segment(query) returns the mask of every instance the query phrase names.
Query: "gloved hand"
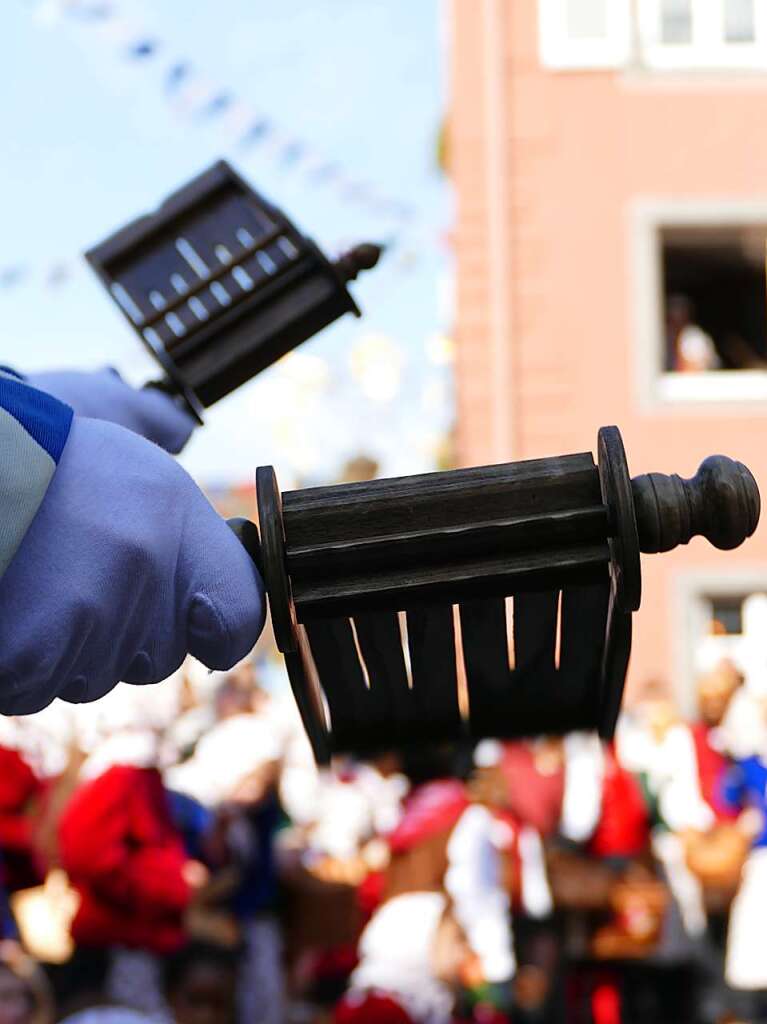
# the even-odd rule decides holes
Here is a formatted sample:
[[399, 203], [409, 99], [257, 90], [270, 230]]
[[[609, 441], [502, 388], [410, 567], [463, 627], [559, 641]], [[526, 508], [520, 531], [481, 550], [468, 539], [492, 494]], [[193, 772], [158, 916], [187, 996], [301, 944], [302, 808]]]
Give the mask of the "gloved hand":
[[52, 481], [36, 515], [0, 582], [0, 714], [23, 714], [38, 711], [57, 696], [73, 702], [96, 700], [121, 680], [137, 684], [161, 681], [173, 672], [189, 652], [211, 668], [227, 669], [247, 654], [261, 633], [265, 612], [263, 586], [249, 555], [184, 470], [167, 453], [120, 426], [76, 416]]
[[171, 396], [154, 387], [136, 389], [127, 384], [115, 369], [107, 367], [93, 372], [63, 370], [27, 374], [25, 378], [29, 384], [52, 395], [72, 407], [76, 415], [107, 421], [121, 425], [157, 444], [173, 454], [181, 452], [196, 424], [194, 418], [176, 403]]

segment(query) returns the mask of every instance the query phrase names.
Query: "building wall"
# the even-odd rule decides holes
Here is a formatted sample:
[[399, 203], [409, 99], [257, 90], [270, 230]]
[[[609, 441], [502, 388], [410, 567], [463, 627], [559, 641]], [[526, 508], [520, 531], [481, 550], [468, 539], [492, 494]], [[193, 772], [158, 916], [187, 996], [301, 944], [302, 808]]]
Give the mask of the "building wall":
[[[622, 429], [632, 474], [653, 470], [691, 475], [704, 456], [718, 451], [741, 458], [767, 487], [767, 403], [649, 407], [642, 401], [638, 367], [648, 354], [639, 350], [644, 299], [636, 294], [636, 209], [644, 202], [722, 200], [767, 206], [767, 75], [546, 71], [538, 60], [537, 0], [452, 0], [452, 170], [458, 198], [457, 232], [458, 448], [463, 465], [595, 449], [598, 426], [615, 422]], [[700, 539], [670, 555], [643, 558], [644, 599], [636, 620], [630, 684], [657, 675], [679, 681], [689, 667], [684, 630], [690, 611], [682, 592], [695, 575], [740, 574], [767, 587], [767, 527], [739, 551], [721, 555]]]

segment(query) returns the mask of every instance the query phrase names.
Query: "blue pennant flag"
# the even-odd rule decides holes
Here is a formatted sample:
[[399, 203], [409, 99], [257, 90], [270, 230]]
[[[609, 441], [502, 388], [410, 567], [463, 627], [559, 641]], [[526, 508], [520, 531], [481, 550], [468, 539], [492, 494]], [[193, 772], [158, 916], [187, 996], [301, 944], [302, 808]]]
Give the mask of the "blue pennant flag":
[[70, 8], [67, 13], [71, 13], [80, 18], [95, 21], [102, 20], [106, 20], [114, 16], [115, 12], [113, 3], [105, 1], [88, 4], [77, 4]]
[[180, 62], [171, 66], [166, 74], [165, 87], [167, 92], [171, 93], [178, 89], [183, 82], [187, 79], [191, 72], [191, 65], [186, 62]]
[[0, 269], [0, 289], [6, 289], [11, 288], [20, 283], [27, 274], [27, 268], [17, 264], [17, 266], [11, 266]]
[[132, 43], [128, 49], [128, 56], [134, 59], [141, 59], [150, 57], [155, 55], [159, 47], [157, 41], [150, 39], [143, 39]]
[[46, 277], [45, 283], [47, 287], [56, 287], [67, 281], [71, 275], [70, 268], [64, 263], [51, 266]]
[[248, 127], [240, 140], [240, 144], [245, 148], [256, 144], [266, 137], [271, 132], [271, 122], [266, 118], [259, 118]]
[[227, 92], [222, 92], [215, 95], [203, 108], [201, 112], [204, 116], [212, 117], [217, 116], [231, 107], [234, 101], [232, 94]]
[[318, 183], [329, 180], [337, 176], [340, 170], [340, 164], [333, 162], [329, 162], [322, 165], [310, 174], [310, 179], [314, 182]]
[[280, 160], [283, 165], [288, 166], [293, 164], [300, 160], [306, 149], [305, 145], [297, 141], [290, 141], [280, 150]]

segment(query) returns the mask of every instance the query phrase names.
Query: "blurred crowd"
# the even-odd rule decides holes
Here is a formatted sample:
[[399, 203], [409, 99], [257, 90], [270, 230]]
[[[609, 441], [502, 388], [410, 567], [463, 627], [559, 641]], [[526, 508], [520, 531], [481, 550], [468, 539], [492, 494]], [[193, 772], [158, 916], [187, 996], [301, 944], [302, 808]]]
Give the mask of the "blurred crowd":
[[341, 757], [328, 769], [318, 770], [275, 664], [248, 662], [222, 677], [191, 663], [159, 688], [120, 687], [101, 702], [79, 708], [56, 703], [36, 717], [0, 720], [0, 843], [3, 884], [0, 955], [0, 1024], [136, 1024], [148, 1020], [193, 1024], [429, 1024], [722, 1022], [767, 1020], [767, 707], [731, 661], [722, 661], [699, 680], [697, 720], [682, 720], [663, 682], [650, 682], [623, 715], [613, 744], [587, 734], [384, 753], [365, 764]]

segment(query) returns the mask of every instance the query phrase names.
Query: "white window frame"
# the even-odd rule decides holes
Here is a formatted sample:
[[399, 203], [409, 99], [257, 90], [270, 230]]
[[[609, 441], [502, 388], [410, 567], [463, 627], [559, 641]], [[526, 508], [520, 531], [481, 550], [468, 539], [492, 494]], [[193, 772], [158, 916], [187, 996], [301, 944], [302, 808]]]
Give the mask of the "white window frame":
[[727, 42], [724, 37], [725, 21], [725, 0], [692, 0], [692, 40], [686, 44], [667, 44], [660, 41], [662, 0], [636, 0], [636, 13], [642, 62], [646, 67], [657, 70], [725, 70], [730, 69], [767, 70], [767, 4], [762, 0], [755, 0], [755, 41], [751, 43]]
[[[671, 620], [673, 629], [672, 652], [674, 687], [678, 705], [685, 716], [693, 717], [697, 716], [696, 697], [696, 682], [700, 672], [696, 659], [696, 644], [706, 636], [710, 595], [737, 596], [767, 593], [767, 565], [757, 564], [742, 570], [729, 570], [721, 573], [704, 570], [693, 570], [680, 573], [673, 582], [673, 603]], [[737, 639], [746, 651], [747, 640], [741, 634]]]
[[541, 63], [546, 68], [554, 70], [600, 70], [624, 67], [629, 58], [631, 46], [631, 9], [630, 0], [607, 0], [607, 34], [604, 39], [572, 39], [567, 34], [566, 0], [539, 0], [539, 48]]
[[721, 370], [696, 373], [680, 373], [665, 370], [664, 299], [661, 232], [666, 228], [691, 227], [745, 227], [758, 223], [767, 225], [767, 197], [750, 201], [724, 199], [692, 200], [664, 200], [644, 198], [634, 202], [630, 211], [631, 279], [633, 303], [635, 375], [640, 411], [650, 414], [674, 410], [698, 415], [703, 405], [707, 414], [718, 412], [728, 416], [753, 417], [757, 403], [761, 412], [767, 399], [767, 370]]

